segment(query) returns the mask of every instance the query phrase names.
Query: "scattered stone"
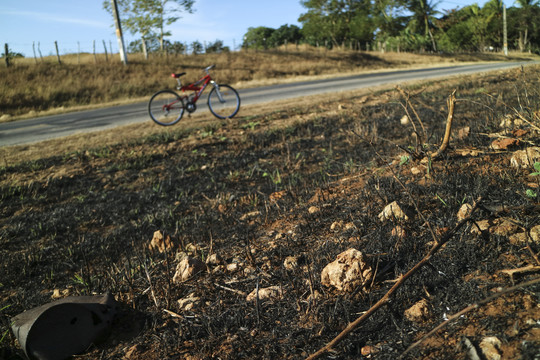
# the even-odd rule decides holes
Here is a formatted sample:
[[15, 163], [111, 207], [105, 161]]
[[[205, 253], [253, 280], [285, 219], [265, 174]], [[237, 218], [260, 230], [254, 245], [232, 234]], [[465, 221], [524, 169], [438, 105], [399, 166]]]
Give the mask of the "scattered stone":
[[338, 220], [338, 221], [333, 222], [330, 227], [330, 230], [333, 231], [339, 231], [343, 226], [343, 222], [342, 220]]
[[164, 236], [160, 230], [156, 231], [155, 231], [152, 239], [148, 247], [151, 250], [157, 249], [159, 252], [163, 252], [167, 249], [172, 249], [174, 246], [169, 235], [168, 234], [165, 238]]
[[406, 232], [404, 228], [402, 226], [398, 225], [399, 226], [396, 226], [392, 229], [391, 234], [392, 236], [400, 238], [404, 238], [406, 236]]
[[315, 206], [311, 206], [310, 208], [309, 206], [308, 212], [311, 214], [319, 213], [320, 211], [320, 209], [319, 208]]
[[51, 299], [59, 299], [64, 298], [70, 295], [70, 289], [66, 289], [62, 290], [58, 289], [54, 289], [52, 295], [51, 294]]
[[466, 126], [468, 127], [464, 127], [458, 130], [456, 137], [456, 140], [462, 140], [466, 138], [470, 135], [470, 127]]
[[239, 270], [240, 269], [240, 265], [237, 263], [231, 263], [226, 265], [226, 270], [230, 272], [235, 272]]
[[361, 348], [361, 354], [362, 356], [371, 357], [371, 355], [373, 355], [379, 352], [380, 351], [378, 347], [371, 345], [367, 345]]
[[400, 123], [403, 125], [407, 125], [409, 122], [409, 117], [406, 115], [405, 115], [400, 119]]
[[269, 200], [272, 202], [276, 202], [281, 199], [287, 194], [286, 190], [281, 190], [283, 191], [275, 192], [269, 195]]
[[492, 336], [483, 338], [479, 345], [480, 348], [486, 360], [499, 360], [502, 358], [500, 349], [502, 344], [500, 340], [496, 337]]
[[526, 232], [522, 232], [514, 234], [509, 237], [510, 242], [515, 245], [521, 245], [525, 244], [529, 241], [530, 242], [540, 243], [540, 225], [538, 225], [531, 228], [530, 233], [529, 232], [530, 237], [528, 237]]
[[298, 257], [296, 256], [288, 256], [284, 261], [284, 265], [285, 269], [289, 271], [293, 271], [297, 269], [298, 267]]
[[502, 120], [500, 124], [500, 127], [504, 129], [523, 126], [524, 124], [523, 120], [520, 119], [509, 114], [505, 116]]
[[372, 278], [373, 273], [371, 267], [364, 261], [363, 254], [359, 251], [353, 248], [351, 248], [338, 255], [335, 261], [327, 265], [323, 270], [321, 274], [321, 280], [322, 284], [328, 287], [333, 287], [340, 291], [345, 291], [349, 292], [354, 290], [358, 286], [366, 286]]
[[484, 220], [475, 222], [472, 227], [471, 232], [473, 234], [479, 234], [482, 232], [487, 231], [492, 234], [503, 236], [510, 236], [514, 234], [519, 230], [519, 226], [505, 219], [499, 218], [492, 220]]
[[426, 299], [422, 299], [412, 306], [406, 310], [404, 314], [406, 318], [410, 321], [415, 322], [421, 322], [427, 319], [429, 315], [429, 307], [428, 303]]
[[470, 216], [472, 212], [473, 206], [469, 204], [466, 203], [461, 206], [457, 214], [457, 217], [458, 221], [461, 221]]
[[200, 298], [200, 297], [195, 296], [194, 293], [189, 294], [186, 298], [180, 299], [177, 301], [178, 305], [181, 310], [188, 311], [192, 310], [195, 305], [199, 302]]
[[348, 231], [346, 230], [352, 230], [356, 229], [356, 225], [352, 222], [350, 222], [346, 224], [345, 223], [344, 230]]
[[208, 258], [206, 260], [206, 264], [211, 265], [219, 265], [223, 263], [223, 260], [215, 253], [208, 256]]
[[530, 167], [536, 162], [540, 161], [540, 147], [529, 147], [528, 149], [515, 151], [510, 161], [512, 166], [515, 167], [527, 168]]
[[408, 221], [410, 219], [409, 218], [401, 208], [398, 203], [395, 201], [390, 204], [386, 206], [383, 210], [378, 216], [381, 221], [392, 219]]
[[491, 148], [495, 150], [507, 150], [510, 148], [515, 147], [520, 145], [520, 141], [518, 139], [510, 138], [502, 138], [504, 139], [500, 139], [494, 140], [491, 144]]
[[427, 168], [423, 165], [419, 165], [421, 166], [417, 166], [411, 167], [411, 169], [410, 170], [413, 175], [419, 175], [424, 173], [426, 169]]
[[179, 283], [183, 282], [187, 280], [193, 276], [207, 269], [206, 264], [200, 260], [196, 258], [185, 256], [180, 262], [177, 266], [176, 272], [173, 278], [173, 283]]
[[[277, 286], [270, 286], [272, 287], [263, 288], [259, 288], [258, 291], [258, 296], [259, 300], [278, 300], [282, 298], [283, 294], [281, 287]], [[246, 297], [246, 301], [250, 302], [256, 300], [257, 296], [257, 289], [255, 289]]]

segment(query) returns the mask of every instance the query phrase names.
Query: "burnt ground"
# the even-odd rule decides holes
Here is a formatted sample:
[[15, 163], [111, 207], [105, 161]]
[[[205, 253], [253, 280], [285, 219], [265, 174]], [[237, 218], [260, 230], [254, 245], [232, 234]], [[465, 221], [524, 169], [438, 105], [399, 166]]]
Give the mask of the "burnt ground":
[[[427, 163], [402, 157], [416, 145], [411, 124], [401, 125], [406, 100], [395, 90], [304, 102], [257, 114], [244, 110], [237, 119], [188, 130], [179, 127], [134, 140], [52, 155], [30, 161], [6, 164], [0, 168], [1, 205], [0, 212], [0, 358], [17, 359], [23, 355], [9, 328], [10, 318], [24, 310], [49, 302], [55, 290], [62, 296], [112, 292], [121, 306], [109, 338], [76, 359], [299, 359], [316, 352], [384, 295], [399, 276], [413, 267], [443, 235], [457, 224], [460, 205], [483, 199], [472, 217], [477, 223], [483, 220], [512, 222], [508, 232], [494, 227], [475, 234], [473, 222], [466, 223], [423, 267], [400, 287], [391, 300], [322, 358], [340, 359], [395, 359], [445, 318], [504, 289], [538, 277], [537, 272], [508, 275], [500, 271], [537, 264], [540, 242], [520, 242], [515, 234], [540, 224], [538, 176], [531, 176], [534, 167], [516, 168], [509, 163], [514, 151], [540, 144], [540, 66], [408, 87], [412, 103], [424, 125], [429, 139], [417, 151], [428, 154], [442, 141], [447, 113], [446, 98], [456, 88], [457, 100], [451, 145], [441, 158]], [[502, 295], [456, 319], [404, 357], [414, 359], [465, 359], [468, 353], [461, 344], [466, 337], [477, 347], [486, 336], [495, 336], [502, 342], [498, 351], [506, 359], [538, 359], [540, 352], [540, 285], [536, 284]], [[362, 251], [377, 276], [366, 286], [342, 293], [321, 284], [321, 270], [349, 247]], [[205, 261], [217, 254], [218, 260], [209, 262], [206, 270], [181, 283], [173, 283], [176, 266], [183, 254]], [[408, 221], [393, 219], [381, 223], [377, 214], [395, 200], [410, 214]], [[247, 302], [246, 293], [271, 286], [281, 287], [281, 297]], [[157, 230], [171, 237], [172, 246], [162, 252], [148, 245]], [[423, 298], [428, 303], [422, 320], [409, 320], [404, 312]], [[516, 139], [508, 149], [492, 149], [493, 140]], [[500, 122], [521, 117], [529, 121], [502, 129]], [[187, 307], [178, 299], [199, 298]], [[404, 233], [391, 234], [396, 225], [402, 226]]]

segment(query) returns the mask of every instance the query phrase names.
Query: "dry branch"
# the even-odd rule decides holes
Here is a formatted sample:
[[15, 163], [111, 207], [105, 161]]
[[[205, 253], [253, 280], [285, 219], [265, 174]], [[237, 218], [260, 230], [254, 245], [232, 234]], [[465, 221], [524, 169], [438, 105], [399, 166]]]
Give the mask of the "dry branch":
[[351, 323], [339, 334], [322, 348], [307, 358], [307, 360], [317, 359], [324, 354], [329, 351], [345, 338], [361, 324], [369, 318], [379, 309], [389, 301], [392, 296], [406, 280], [413, 275], [427, 263], [428, 263], [431, 258], [445, 243], [449, 241], [460, 228], [470, 221], [472, 215], [477, 208], [481, 200], [481, 197], [474, 202], [473, 207], [469, 216], [461, 221], [451, 230], [445, 233], [443, 238], [439, 241], [435, 242], [428, 254], [406, 273], [398, 278], [396, 282], [384, 296], [361, 316]]
[[447, 100], [448, 112], [445, 133], [442, 144], [439, 149], [435, 153], [431, 154], [431, 159], [433, 160], [442, 155], [447, 148], [449, 143], [451, 132], [452, 125], [455, 106], [456, 100], [455, 94], [457, 90], [454, 90]]
[[[425, 128], [421, 119], [414, 107], [410, 101], [410, 94], [402, 89], [398, 86], [396, 86], [396, 90], [398, 90], [405, 99], [406, 103], [405, 105], [401, 104], [404, 109], [416, 135], [416, 139], [417, 141], [415, 149], [418, 153], [418, 139], [421, 147], [427, 138], [427, 134]], [[410, 107], [414, 114], [422, 129], [423, 134], [420, 135], [414, 122], [408, 111], [408, 107]]]
[[449, 318], [440, 324], [419, 340], [407, 348], [402, 354], [400, 358], [402, 358], [408, 353], [421, 344], [428, 338], [444, 327], [450, 322], [460, 317], [466, 313], [490, 302], [503, 295], [510, 293], [519, 289], [525, 287], [540, 283], [540, 277], [535, 279], [531, 280], [506, 289], [504, 289], [499, 292], [465, 308], [453, 315], [448, 317]]

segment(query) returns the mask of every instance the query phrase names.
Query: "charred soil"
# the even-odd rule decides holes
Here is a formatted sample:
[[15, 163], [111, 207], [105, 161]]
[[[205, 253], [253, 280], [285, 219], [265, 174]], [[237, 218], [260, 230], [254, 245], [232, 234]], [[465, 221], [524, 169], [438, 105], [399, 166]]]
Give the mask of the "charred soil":
[[[421, 260], [433, 245], [458, 223], [458, 209], [481, 198], [480, 205], [467, 223], [419, 271], [406, 281], [383, 307], [324, 356], [337, 359], [394, 359], [446, 318], [509, 287], [538, 277], [540, 242], [533, 229], [540, 224], [539, 176], [535, 176], [534, 159], [522, 168], [510, 165], [515, 151], [540, 145], [540, 66], [405, 87], [411, 104], [396, 90], [304, 102], [260, 113], [243, 110], [237, 119], [192, 128], [160, 129], [157, 133], [129, 141], [49, 155], [29, 161], [6, 163], [0, 169], [0, 358], [17, 359], [23, 355], [9, 330], [10, 318], [27, 309], [51, 301], [51, 297], [111, 292], [122, 305], [108, 340], [76, 358], [137, 359], [303, 359], [318, 350], [378, 301], [399, 278]], [[540, 285], [536, 284], [501, 295], [452, 321], [404, 356], [413, 359], [466, 359], [465, 338], [481, 353], [481, 342], [491, 336], [501, 341], [495, 348], [502, 358], [537, 359], [540, 353]], [[322, 285], [320, 272], [340, 254], [351, 247], [360, 251], [373, 270], [370, 282], [342, 292]], [[437, 160], [412, 156], [430, 154], [441, 142], [446, 124], [448, 95], [458, 89], [450, 148]], [[206, 269], [179, 282], [174, 276], [179, 263], [186, 256], [206, 262]], [[378, 213], [396, 200], [409, 216], [407, 220], [394, 217], [382, 222]], [[166, 240], [160, 248], [149, 246], [157, 230]], [[420, 316], [409, 316], [409, 309], [422, 302]], [[277, 289], [272, 297], [263, 298], [261, 289]], [[503, 272], [531, 265], [532, 272]], [[494, 140], [515, 139], [494, 147]], [[422, 136], [420, 118], [427, 137], [420, 143]], [[411, 121], [415, 123], [419, 134], [414, 136]]]

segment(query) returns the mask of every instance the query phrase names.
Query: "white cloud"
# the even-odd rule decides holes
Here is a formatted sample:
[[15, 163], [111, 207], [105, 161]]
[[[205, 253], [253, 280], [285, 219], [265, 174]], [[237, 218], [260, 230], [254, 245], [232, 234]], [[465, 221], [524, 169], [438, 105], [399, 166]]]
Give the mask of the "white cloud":
[[44, 13], [39, 12], [27, 11], [0, 10], [0, 14], [6, 15], [28, 17], [38, 21], [74, 24], [90, 27], [99, 28], [109, 28], [111, 25], [100, 21], [96, 21], [87, 19], [70, 17]]

